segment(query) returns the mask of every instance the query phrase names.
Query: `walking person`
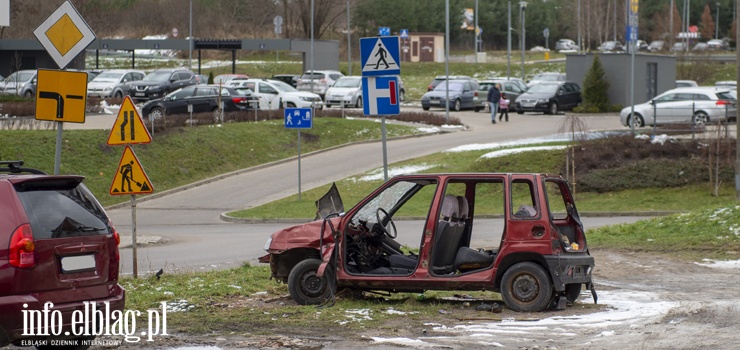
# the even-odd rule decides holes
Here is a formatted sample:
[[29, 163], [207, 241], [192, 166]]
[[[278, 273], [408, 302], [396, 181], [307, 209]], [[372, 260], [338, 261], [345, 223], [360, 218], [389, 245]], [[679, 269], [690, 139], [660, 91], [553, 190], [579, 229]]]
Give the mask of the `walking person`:
[[508, 111], [510, 102], [507, 97], [505, 93], [502, 93], [500, 102], [499, 107], [500, 114], [499, 115], [499, 121], [501, 121], [505, 115], [506, 122], [510, 121], [509, 120]]
[[500, 84], [497, 83], [492, 86], [488, 92], [487, 98], [487, 102], [489, 103], [491, 115], [491, 120], [492, 124], [496, 124], [496, 115], [498, 111], [498, 107], [500, 100], [501, 93], [500, 92]]

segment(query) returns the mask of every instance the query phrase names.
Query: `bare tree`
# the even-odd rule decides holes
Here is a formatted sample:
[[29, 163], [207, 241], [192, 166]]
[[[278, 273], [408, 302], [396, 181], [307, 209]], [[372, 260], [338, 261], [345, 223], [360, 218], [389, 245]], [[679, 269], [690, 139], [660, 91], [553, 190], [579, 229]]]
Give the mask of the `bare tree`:
[[310, 38], [311, 28], [311, 2], [313, 1], [314, 5], [314, 38], [320, 38], [324, 35], [326, 31], [333, 27], [336, 20], [344, 15], [345, 6], [345, 1], [342, 0], [282, 0], [285, 22], [294, 27], [293, 31], [285, 31], [294, 38], [300, 32], [304, 38]]

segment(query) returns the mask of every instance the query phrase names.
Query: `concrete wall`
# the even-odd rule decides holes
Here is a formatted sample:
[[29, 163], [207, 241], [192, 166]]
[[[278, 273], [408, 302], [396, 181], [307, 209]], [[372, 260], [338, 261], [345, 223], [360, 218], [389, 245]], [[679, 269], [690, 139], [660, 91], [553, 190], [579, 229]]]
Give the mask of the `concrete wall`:
[[[676, 73], [676, 57], [663, 55], [641, 54], [635, 54], [634, 85], [634, 104], [644, 103], [655, 95], [649, 97], [648, 82], [648, 64], [657, 63], [657, 86], [656, 95], [675, 87]], [[626, 106], [631, 105], [631, 62], [632, 56], [628, 54], [597, 54], [605, 71], [605, 77], [609, 83], [609, 89], [608, 93], [611, 103]], [[586, 74], [592, 65], [595, 54], [568, 54], [566, 58], [566, 72], [568, 80], [577, 83], [582, 87]]]

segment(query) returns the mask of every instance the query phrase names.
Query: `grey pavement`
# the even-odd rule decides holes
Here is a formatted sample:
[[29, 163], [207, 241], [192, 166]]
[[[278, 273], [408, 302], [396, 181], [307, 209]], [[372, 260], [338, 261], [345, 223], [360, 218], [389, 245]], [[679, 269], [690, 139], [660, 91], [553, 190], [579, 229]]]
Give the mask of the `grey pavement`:
[[[210, 224], [222, 223], [220, 215], [224, 212], [254, 207], [298, 193], [298, 163], [295, 157], [290, 159], [236, 172], [232, 175], [203, 181], [196, 186], [187, 186], [186, 190], [169, 190], [167, 196], [137, 197], [137, 223], [143, 225]], [[460, 145], [509, 141], [556, 134], [566, 117], [535, 114], [514, 115], [509, 123], [490, 124], [490, 117], [487, 113], [459, 112], [451, 115], [459, 118], [468, 126], [468, 130], [412, 138], [392, 139], [387, 142], [388, 163], [390, 164], [447, 150]], [[382, 167], [382, 146], [380, 141], [354, 144], [324, 152], [301, 155], [301, 190], [306, 191], [354, 175]], [[590, 130], [621, 129], [617, 115], [584, 117]], [[115, 223], [131, 222], [131, 210], [129, 206], [110, 208], [109, 213]]]

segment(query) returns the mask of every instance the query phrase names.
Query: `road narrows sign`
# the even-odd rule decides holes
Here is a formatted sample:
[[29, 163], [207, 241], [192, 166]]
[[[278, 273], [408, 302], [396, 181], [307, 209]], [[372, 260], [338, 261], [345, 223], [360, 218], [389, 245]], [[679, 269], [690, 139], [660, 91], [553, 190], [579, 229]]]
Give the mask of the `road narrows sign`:
[[107, 141], [107, 145], [142, 144], [150, 143], [152, 139], [150, 134], [129, 95], [124, 98], [124, 99]]
[[126, 146], [123, 153], [109, 191], [110, 195], [130, 195], [152, 193], [153, 187], [138, 159], [130, 146]]
[[37, 77], [36, 106], [35, 119], [51, 121], [85, 123], [85, 114], [87, 94], [87, 72], [49, 70], [39, 69]]
[[70, 2], [66, 1], [54, 12], [38, 27], [33, 31], [34, 35], [62, 70], [79, 54], [97, 38], [94, 33]]

